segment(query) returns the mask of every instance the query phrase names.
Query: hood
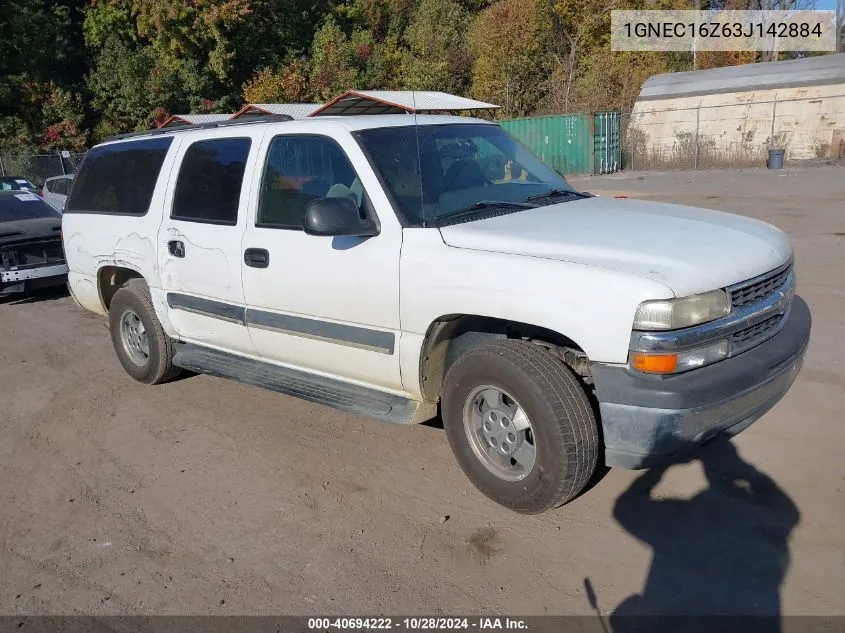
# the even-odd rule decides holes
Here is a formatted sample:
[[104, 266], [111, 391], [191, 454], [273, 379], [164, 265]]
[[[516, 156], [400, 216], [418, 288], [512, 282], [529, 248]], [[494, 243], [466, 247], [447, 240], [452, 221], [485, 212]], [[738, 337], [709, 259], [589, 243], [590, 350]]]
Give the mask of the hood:
[[648, 278], [666, 285], [679, 297], [711, 290], [737, 283], [772, 270], [792, 258], [792, 249], [789, 239], [782, 231], [767, 223], [724, 212], [641, 200], [624, 200], [593, 197], [440, 228], [444, 242], [452, 247], [545, 258], [605, 268]]
[[31, 239], [41, 239], [53, 237], [59, 239], [61, 234], [61, 218], [43, 218], [14, 221], [0, 222], [0, 244], [14, 243]]

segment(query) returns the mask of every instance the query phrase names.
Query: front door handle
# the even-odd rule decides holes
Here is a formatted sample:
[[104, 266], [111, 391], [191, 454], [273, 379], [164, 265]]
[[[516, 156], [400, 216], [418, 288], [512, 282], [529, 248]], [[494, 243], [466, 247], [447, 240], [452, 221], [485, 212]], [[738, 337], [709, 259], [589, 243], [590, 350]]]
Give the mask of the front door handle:
[[267, 268], [269, 265], [269, 253], [266, 249], [254, 248], [247, 248], [244, 253], [244, 263], [248, 266], [258, 268]]
[[168, 250], [171, 255], [178, 258], [185, 258], [185, 247], [183, 242], [178, 240], [168, 241]]

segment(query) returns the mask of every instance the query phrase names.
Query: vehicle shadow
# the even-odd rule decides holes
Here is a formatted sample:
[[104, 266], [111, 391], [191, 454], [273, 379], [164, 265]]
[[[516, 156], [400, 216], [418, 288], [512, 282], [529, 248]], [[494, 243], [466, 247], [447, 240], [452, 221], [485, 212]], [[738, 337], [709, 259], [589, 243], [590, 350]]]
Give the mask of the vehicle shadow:
[[753, 620], [753, 631], [780, 631], [780, 587], [789, 564], [788, 538], [801, 517], [797, 507], [773, 480], [742, 459], [731, 441], [720, 441], [703, 448], [695, 458], [701, 461], [709, 488], [688, 499], [654, 497], [654, 490], [669, 467], [654, 468], [643, 473], [616, 501], [613, 516], [628, 532], [652, 548], [653, 558], [643, 590], [620, 603], [609, 618], [610, 628], [617, 633], [652, 630], [668, 631], [725, 630], [724, 621], [717, 624], [699, 616], [769, 616]]
[[69, 293], [66, 286], [62, 285], [53, 286], [35, 290], [29, 290], [25, 295], [11, 295], [4, 297], [0, 297], [0, 305], [4, 304], [9, 305], [21, 305], [40, 302], [57, 300], [69, 297]]

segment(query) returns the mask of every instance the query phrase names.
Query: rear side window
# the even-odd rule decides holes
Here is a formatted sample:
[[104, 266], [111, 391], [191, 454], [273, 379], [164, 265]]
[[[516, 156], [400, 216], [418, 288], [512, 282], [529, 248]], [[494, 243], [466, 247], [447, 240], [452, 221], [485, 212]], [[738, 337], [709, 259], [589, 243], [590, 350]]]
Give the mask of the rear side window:
[[147, 213], [164, 159], [172, 142], [172, 137], [166, 137], [116, 143], [93, 148], [87, 154], [76, 177], [64, 213], [86, 213], [142, 216]]
[[251, 143], [250, 138], [227, 138], [194, 142], [186, 151], [179, 173], [171, 215], [172, 219], [234, 226], [237, 222], [240, 194]]
[[69, 180], [65, 178], [61, 178], [51, 182], [50, 192], [55, 194], [66, 195], [68, 191]]

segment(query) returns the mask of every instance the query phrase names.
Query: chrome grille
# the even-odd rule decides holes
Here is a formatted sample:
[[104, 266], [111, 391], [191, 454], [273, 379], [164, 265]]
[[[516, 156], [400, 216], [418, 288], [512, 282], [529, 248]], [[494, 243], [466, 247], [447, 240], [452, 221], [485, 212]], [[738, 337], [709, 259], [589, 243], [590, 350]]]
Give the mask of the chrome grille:
[[768, 332], [778, 327], [781, 323], [785, 315], [783, 314], [778, 314], [750, 327], [743, 329], [732, 334], [732, 340], [734, 344], [742, 344], [762, 336]]
[[733, 307], [740, 307], [755, 302], [768, 296], [783, 286], [792, 270], [791, 264], [781, 269], [776, 270], [761, 277], [739, 285], [730, 289], [731, 298]]

